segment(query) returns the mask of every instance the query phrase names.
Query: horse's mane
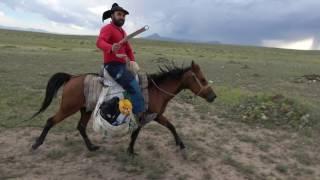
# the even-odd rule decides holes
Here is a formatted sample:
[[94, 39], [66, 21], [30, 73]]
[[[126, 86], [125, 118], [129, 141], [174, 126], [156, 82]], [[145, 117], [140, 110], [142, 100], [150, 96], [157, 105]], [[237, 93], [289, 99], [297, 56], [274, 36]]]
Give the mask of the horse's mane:
[[[187, 67], [184, 67], [183, 65], [180, 67], [179, 67], [173, 62], [171, 62], [171, 64], [162, 65], [158, 66], [159, 71], [157, 73], [149, 74], [148, 73], [148, 77], [149, 83], [151, 79], [157, 84], [162, 82], [168, 79], [175, 80], [181, 78], [181, 77], [183, 74], [191, 69], [191, 66]], [[86, 73], [86, 75], [90, 75], [99, 76], [99, 74], [95, 73]]]
[[148, 77], [149, 81], [151, 79], [157, 83], [157, 84], [162, 82], [168, 79], [180, 79], [183, 74], [191, 69], [191, 66], [187, 67], [183, 67], [183, 65], [180, 67], [179, 67], [174, 63], [173, 62], [169, 65], [166, 65], [158, 66], [159, 70], [159, 72], [151, 74], [148, 74]]

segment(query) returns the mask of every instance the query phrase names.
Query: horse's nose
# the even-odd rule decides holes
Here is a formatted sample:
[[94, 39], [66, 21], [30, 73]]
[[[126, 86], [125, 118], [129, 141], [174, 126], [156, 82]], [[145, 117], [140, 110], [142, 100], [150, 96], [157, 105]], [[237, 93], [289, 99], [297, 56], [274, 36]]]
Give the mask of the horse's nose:
[[207, 100], [207, 101], [211, 103], [212, 102], [216, 99], [217, 95], [216, 97], [216, 94], [212, 93], [208, 95]]

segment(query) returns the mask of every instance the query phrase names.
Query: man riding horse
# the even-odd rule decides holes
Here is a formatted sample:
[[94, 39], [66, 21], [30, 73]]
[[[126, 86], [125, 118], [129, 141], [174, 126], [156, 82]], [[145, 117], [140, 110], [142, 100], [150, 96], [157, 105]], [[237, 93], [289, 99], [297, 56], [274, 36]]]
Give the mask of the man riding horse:
[[[166, 65], [160, 68], [159, 73], [149, 74], [148, 78], [149, 83], [147, 88], [148, 92], [149, 102], [145, 104], [138, 84], [133, 75], [126, 68], [126, 61], [133, 65], [136, 62], [129, 42], [119, 43], [126, 35], [122, 27], [128, 12], [114, 3], [111, 10], [105, 12], [103, 16], [103, 20], [107, 19], [111, 17], [112, 19], [111, 23], [103, 27], [97, 41], [97, 46], [104, 52], [104, 58], [105, 70], [131, 95], [131, 99], [133, 103], [133, 112], [140, 120], [144, 113], [145, 106], [148, 106], [148, 112], [157, 114], [154, 120], [169, 130], [173, 134], [176, 144], [182, 150], [186, 147], [177, 133], [174, 126], [164, 114], [168, 104], [177, 94], [186, 89], [190, 90], [194, 95], [202, 98], [209, 102], [213, 102], [216, 97], [216, 95], [198, 64], [192, 61], [190, 66], [185, 67], [181, 67]], [[86, 132], [87, 125], [93, 113], [92, 109], [87, 110], [86, 101], [85, 90], [88, 85], [86, 79], [94, 78], [101, 79], [96, 75], [89, 73], [76, 75], [60, 72], [53, 75], [49, 80], [46, 88], [45, 97], [40, 108], [32, 117], [32, 118], [43, 112], [48, 108], [59, 89], [63, 86], [63, 89], [60, 103], [60, 107], [55, 114], [49, 117], [41, 133], [32, 146], [32, 149], [35, 150], [42, 145], [50, 129], [70, 116], [80, 111], [80, 119], [77, 127], [88, 149], [92, 152], [100, 148], [91, 142]], [[129, 155], [134, 155], [134, 145], [141, 129], [144, 126], [140, 126], [132, 132], [128, 149]], [[143, 121], [148, 119], [147, 115], [141, 119]]]
[[126, 37], [126, 33], [122, 27], [125, 22], [125, 16], [129, 14], [128, 11], [121, 7], [116, 3], [114, 3], [111, 9], [103, 13], [102, 21], [111, 18], [111, 22], [101, 28], [100, 34], [98, 38], [96, 43], [97, 47], [103, 51], [104, 61], [104, 68], [115, 81], [127, 91], [131, 98], [133, 105], [133, 112], [138, 120], [142, 120], [143, 114], [145, 110], [144, 104], [144, 100], [138, 83], [134, 76], [127, 68], [127, 62], [133, 66], [137, 66], [134, 55], [133, 51], [129, 42], [119, 43], [122, 39]]

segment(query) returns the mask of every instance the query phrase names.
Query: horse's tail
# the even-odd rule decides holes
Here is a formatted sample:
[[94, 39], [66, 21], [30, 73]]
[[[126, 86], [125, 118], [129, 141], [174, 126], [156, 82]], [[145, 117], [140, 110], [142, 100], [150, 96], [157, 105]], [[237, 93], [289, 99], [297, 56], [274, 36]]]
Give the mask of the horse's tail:
[[31, 119], [38, 115], [47, 109], [48, 107], [51, 103], [54, 97], [57, 93], [61, 86], [62, 86], [71, 79], [72, 76], [69, 74], [60, 72], [53, 75], [48, 82], [46, 89], [46, 93], [45, 98], [39, 111], [34, 114], [30, 119]]

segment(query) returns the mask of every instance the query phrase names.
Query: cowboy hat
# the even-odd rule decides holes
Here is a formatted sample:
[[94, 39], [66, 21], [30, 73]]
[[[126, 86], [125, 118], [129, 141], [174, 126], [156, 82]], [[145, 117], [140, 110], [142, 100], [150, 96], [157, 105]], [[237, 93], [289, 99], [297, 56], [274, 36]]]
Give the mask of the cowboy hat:
[[111, 8], [111, 9], [104, 12], [102, 17], [102, 21], [103, 21], [111, 17], [112, 14], [116, 11], [121, 11], [125, 13], [127, 16], [129, 13], [129, 12], [123, 8], [121, 7], [116, 3], [114, 3]]

